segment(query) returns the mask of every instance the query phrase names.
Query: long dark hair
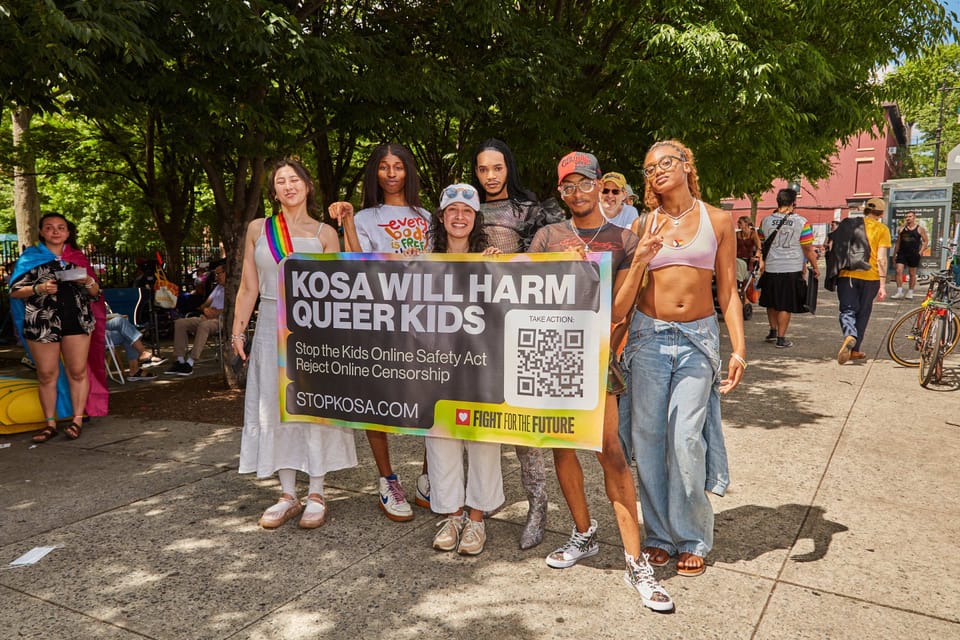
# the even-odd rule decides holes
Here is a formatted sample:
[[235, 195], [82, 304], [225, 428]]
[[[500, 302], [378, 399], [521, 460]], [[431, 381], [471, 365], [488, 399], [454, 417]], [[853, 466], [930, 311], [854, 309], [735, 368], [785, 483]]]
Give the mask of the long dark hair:
[[384, 196], [383, 191], [379, 184], [378, 171], [380, 162], [388, 155], [394, 155], [402, 161], [405, 170], [404, 195], [407, 206], [416, 209], [422, 208], [419, 192], [419, 179], [415, 161], [410, 151], [402, 145], [394, 143], [378, 145], [371, 154], [365, 168], [362, 192], [362, 208], [374, 208], [384, 204]]
[[[442, 219], [444, 209], [437, 209], [432, 213], [429, 233], [430, 243], [432, 247], [431, 252], [436, 253], [447, 253], [448, 247], [448, 237]], [[468, 237], [468, 253], [482, 253], [489, 245], [486, 233], [483, 229], [483, 216], [480, 211], [476, 211], [474, 225]]]
[[314, 213], [319, 209], [316, 197], [316, 190], [310, 174], [300, 162], [291, 158], [286, 158], [274, 164], [268, 177], [267, 184], [269, 196], [275, 212], [279, 209], [279, 205], [276, 200], [277, 196], [274, 183], [275, 176], [278, 170], [286, 166], [291, 167], [309, 189], [306, 200], [306, 207], [308, 212]]
[[517, 203], [536, 202], [535, 194], [524, 188], [520, 181], [513, 153], [505, 142], [495, 138], [490, 138], [480, 143], [472, 155], [471, 184], [477, 189], [481, 203], [486, 202], [486, 193], [477, 176], [477, 156], [484, 151], [497, 151], [503, 155], [507, 173], [506, 185], [508, 198]]

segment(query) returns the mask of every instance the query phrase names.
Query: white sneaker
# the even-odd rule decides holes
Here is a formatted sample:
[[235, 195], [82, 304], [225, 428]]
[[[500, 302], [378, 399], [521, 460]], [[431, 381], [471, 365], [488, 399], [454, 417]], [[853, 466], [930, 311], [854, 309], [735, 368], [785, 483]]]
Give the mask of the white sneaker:
[[415, 504], [423, 508], [428, 509], [430, 508], [430, 484], [428, 474], [422, 473], [417, 479], [416, 485]]
[[907, 299], [913, 299], [914, 295], [913, 294], [913, 290], [911, 289], [909, 290], [907, 290], [905, 297]]
[[573, 527], [570, 539], [562, 546], [547, 556], [546, 561], [547, 565], [554, 568], [567, 568], [575, 564], [580, 560], [595, 555], [599, 552], [599, 545], [596, 539], [597, 521], [591, 518], [591, 525], [587, 532], [581, 533], [577, 531], [576, 526]]
[[385, 513], [389, 519], [400, 522], [412, 520], [414, 516], [411, 506], [407, 501], [402, 487], [395, 473], [388, 477], [379, 477], [379, 503], [381, 508]]
[[642, 554], [639, 562], [634, 560], [630, 555], [625, 554], [627, 567], [624, 576], [624, 581], [638, 592], [645, 606], [655, 611], [664, 612], [673, 611], [674, 605], [670, 596], [655, 578], [653, 569], [648, 562], [646, 554]]
[[902, 289], [898, 289], [891, 297], [891, 299], [901, 299], [904, 297], [904, 293]]

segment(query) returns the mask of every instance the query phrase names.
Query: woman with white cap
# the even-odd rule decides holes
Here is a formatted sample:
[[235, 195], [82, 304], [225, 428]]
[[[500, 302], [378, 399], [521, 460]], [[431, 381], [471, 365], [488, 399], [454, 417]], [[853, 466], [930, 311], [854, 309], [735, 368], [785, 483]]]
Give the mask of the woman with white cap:
[[[483, 551], [486, 538], [483, 514], [498, 509], [505, 501], [500, 460], [500, 445], [496, 443], [468, 441], [436, 437], [426, 437], [426, 450], [431, 491], [431, 510], [446, 517], [437, 525], [440, 529], [433, 539], [433, 548], [443, 551], [456, 551], [462, 555], [477, 555]], [[429, 236], [432, 253], [481, 253], [486, 256], [501, 252], [496, 248], [489, 245], [483, 225], [478, 192], [473, 186], [465, 184], [453, 184], [442, 191], [440, 209], [433, 214]], [[463, 453], [465, 449], [468, 461], [468, 470], [464, 479]]]

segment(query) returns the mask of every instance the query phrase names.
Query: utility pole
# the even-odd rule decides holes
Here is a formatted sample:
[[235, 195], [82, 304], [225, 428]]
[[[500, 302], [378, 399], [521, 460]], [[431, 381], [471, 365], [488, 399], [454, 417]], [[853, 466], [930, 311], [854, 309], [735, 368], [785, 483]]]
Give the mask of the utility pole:
[[960, 90], [960, 87], [947, 87], [945, 80], [939, 89], [941, 93], [941, 99], [939, 108], [938, 125], [936, 130], [934, 162], [933, 173], [933, 177], [938, 177], [940, 158], [940, 152], [942, 141], [943, 124], [944, 118], [945, 99], [947, 92]]

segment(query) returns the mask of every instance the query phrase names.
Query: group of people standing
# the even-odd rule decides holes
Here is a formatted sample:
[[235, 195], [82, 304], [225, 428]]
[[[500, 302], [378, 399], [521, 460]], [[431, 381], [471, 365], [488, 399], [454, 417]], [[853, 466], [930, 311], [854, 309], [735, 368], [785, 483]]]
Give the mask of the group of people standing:
[[[663, 141], [650, 148], [644, 164], [644, 203], [651, 213], [641, 217], [625, 203], [627, 186], [622, 174], [603, 174], [594, 155], [575, 151], [558, 162], [558, 193], [572, 215], [568, 219], [557, 206], [543, 203], [521, 185], [512, 152], [501, 140], [487, 140], [473, 154], [472, 183], [453, 184], [440, 192], [440, 207], [431, 214], [421, 205], [416, 165], [408, 149], [394, 143], [376, 147], [366, 166], [360, 212], [344, 201], [330, 205], [329, 213], [344, 229], [344, 250], [387, 253], [466, 252], [483, 254], [549, 251], [612, 252], [615, 268], [612, 311], [613, 331], [626, 344], [621, 361], [628, 386], [617, 389], [611, 374], [605, 404], [601, 452], [597, 453], [624, 547], [627, 584], [639, 593], [645, 606], [658, 611], [673, 610], [673, 600], [655, 578], [651, 565], [662, 566], [676, 558], [679, 575], [700, 576], [712, 545], [713, 512], [705, 491], [722, 494], [727, 482], [726, 454], [720, 428], [719, 395], [737, 387], [747, 366], [735, 268], [736, 239], [727, 214], [701, 201], [693, 153], [678, 141]], [[357, 464], [352, 429], [292, 423], [281, 424], [277, 393], [276, 282], [279, 261], [292, 251], [314, 253], [341, 250], [336, 230], [310, 216], [317, 211], [315, 187], [300, 162], [285, 159], [274, 166], [267, 185], [276, 213], [248, 225], [242, 274], [230, 339], [239, 358], [250, 357], [239, 472], [279, 477], [282, 495], [260, 518], [261, 527], [275, 528], [298, 516], [301, 528], [321, 527], [328, 515], [323, 490], [324, 474]], [[432, 546], [470, 556], [482, 553], [486, 539], [484, 516], [502, 506], [504, 496], [499, 444], [428, 438], [414, 501], [442, 516]], [[547, 565], [563, 569], [598, 552], [597, 521], [590, 517], [581, 465], [574, 450], [554, 449], [555, 470], [574, 523], [570, 539], [546, 557]], [[517, 446], [522, 482], [528, 501], [528, 517], [520, 537], [520, 548], [534, 547], [543, 540], [547, 511], [546, 475], [543, 449]], [[411, 520], [414, 514], [391, 461], [387, 434], [366, 430], [379, 475], [379, 506], [392, 521]], [[712, 289], [713, 283], [733, 347], [724, 378]], [[635, 485], [628, 460], [636, 457], [646, 540], [641, 540]], [[252, 346], [246, 347], [246, 330], [258, 296], [261, 308]], [[297, 470], [310, 477], [305, 505], [297, 496]]]

